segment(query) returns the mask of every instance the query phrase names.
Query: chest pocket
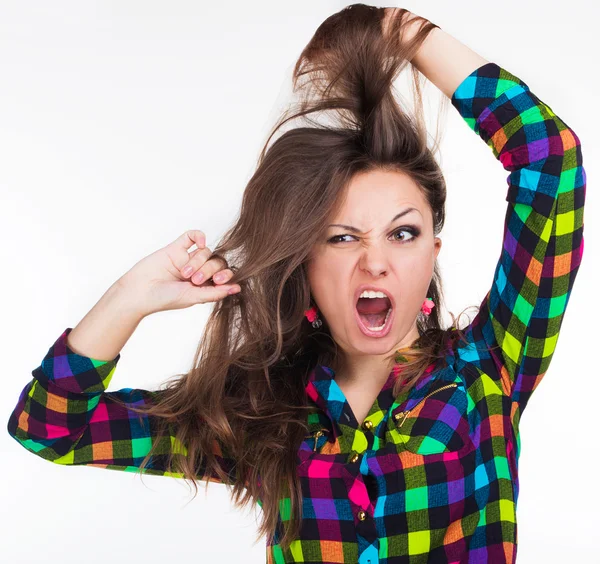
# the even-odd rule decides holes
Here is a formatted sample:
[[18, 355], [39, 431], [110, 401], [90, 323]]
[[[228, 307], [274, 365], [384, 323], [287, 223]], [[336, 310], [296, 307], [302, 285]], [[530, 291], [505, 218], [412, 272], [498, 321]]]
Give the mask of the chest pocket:
[[422, 398], [406, 401], [403, 409], [398, 409], [392, 412], [392, 421], [400, 443], [408, 451], [419, 455], [436, 454], [458, 451], [470, 443], [469, 425], [467, 416], [468, 396], [462, 382], [435, 382]]

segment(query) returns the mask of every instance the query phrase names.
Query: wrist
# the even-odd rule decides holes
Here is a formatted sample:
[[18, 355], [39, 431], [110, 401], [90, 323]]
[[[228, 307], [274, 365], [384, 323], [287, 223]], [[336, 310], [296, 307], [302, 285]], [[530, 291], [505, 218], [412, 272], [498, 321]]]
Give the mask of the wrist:
[[122, 277], [115, 282], [107, 291], [103, 297], [103, 299], [110, 308], [118, 312], [126, 318], [134, 322], [139, 322], [148, 315], [139, 301], [139, 292]]
[[414, 64], [422, 53], [427, 50], [427, 45], [432, 42], [431, 37], [437, 34], [442, 30], [435, 24], [423, 17], [411, 13], [407, 18], [406, 22], [401, 29], [401, 42], [404, 47], [412, 42], [421, 29], [425, 28], [426, 26], [433, 27], [427, 34], [424, 40], [418, 45], [417, 49], [410, 54], [410, 62]]
[[418, 16], [412, 12], [408, 12], [404, 17], [403, 23], [401, 27], [401, 31], [402, 43], [405, 44], [413, 40], [418, 30], [424, 23], [425, 18]]
[[117, 281], [106, 291], [100, 299], [75, 327], [69, 334], [67, 342], [70, 348], [77, 354], [98, 360], [102, 359], [107, 361], [115, 359], [142, 319], [144, 317], [136, 306], [131, 293], [121, 282]]

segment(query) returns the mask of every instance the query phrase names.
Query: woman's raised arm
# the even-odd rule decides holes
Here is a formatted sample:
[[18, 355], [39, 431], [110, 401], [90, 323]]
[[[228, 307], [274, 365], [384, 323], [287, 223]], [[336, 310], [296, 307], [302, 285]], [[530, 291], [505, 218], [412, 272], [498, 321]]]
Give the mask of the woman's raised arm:
[[[507, 205], [501, 251], [490, 289], [481, 304], [479, 313], [466, 330], [470, 345], [459, 350], [462, 360], [478, 365], [480, 370], [497, 378], [499, 387], [517, 404], [519, 418], [531, 395], [548, 369], [583, 253], [583, 226], [586, 179], [579, 137], [554, 111], [534, 94], [523, 80], [493, 62], [488, 62], [442, 30], [435, 28], [411, 61], [447, 95], [465, 122], [492, 150], [508, 173]], [[485, 346], [497, 348], [486, 353]]]
[[[233, 285], [226, 283], [232, 273], [221, 270], [224, 262], [221, 257], [209, 258], [213, 253], [204, 245], [205, 237], [200, 230], [189, 230], [180, 235], [176, 240], [141, 260], [116, 282], [74, 328], [67, 327], [51, 346], [21, 393], [7, 424], [8, 433], [26, 449], [40, 457], [57, 464], [94, 466], [117, 470], [136, 471], [154, 444], [159, 443], [142, 472], [160, 475], [172, 475], [167, 466], [167, 457], [174, 446], [184, 454], [187, 448], [176, 444], [177, 434], [173, 423], [168, 425], [168, 434], [160, 433], [160, 421], [156, 415], [135, 413], [134, 409], [143, 406], [152, 406], [163, 392], [129, 388], [107, 391], [121, 356], [120, 352], [143, 318], [155, 312], [189, 307], [195, 304], [225, 298]], [[213, 452], [221, 469], [228, 475], [236, 467], [225, 446], [214, 441]], [[220, 270], [225, 275], [219, 282], [202, 284], [192, 273], [201, 272], [209, 278]], [[196, 477], [220, 482], [217, 474], [208, 474], [201, 466]], [[191, 273], [182, 274], [186, 265], [192, 266]], [[198, 247], [195, 251], [187, 252], [194, 244]]]

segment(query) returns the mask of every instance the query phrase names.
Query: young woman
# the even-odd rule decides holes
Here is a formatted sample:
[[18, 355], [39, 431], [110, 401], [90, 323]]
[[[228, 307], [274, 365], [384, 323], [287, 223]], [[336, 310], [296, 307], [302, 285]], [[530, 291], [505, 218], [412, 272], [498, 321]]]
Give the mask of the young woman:
[[[358, 3], [330, 17], [320, 26], [295, 65], [294, 83], [301, 102], [275, 126], [245, 192], [240, 216], [213, 252], [205, 246], [204, 233], [193, 229], [131, 267], [107, 292], [75, 328], [66, 328], [53, 344], [21, 394], [8, 423], [8, 432], [26, 449], [57, 464], [84, 465], [170, 476], [230, 485], [236, 504], [258, 503], [264, 512], [259, 535], [266, 534], [268, 563], [515, 562], [517, 541], [516, 504], [518, 495], [519, 421], [532, 393], [548, 369], [582, 255], [585, 178], [579, 137], [518, 76], [478, 55], [432, 23], [405, 10], [372, 8]], [[509, 172], [502, 248], [490, 288], [471, 323], [442, 327], [442, 286], [437, 262], [446, 196], [445, 179], [428, 144], [422, 113], [410, 117], [393, 98], [392, 82], [411, 63], [419, 102], [418, 71], [435, 84]], [[107, 392], [123, 347], [141, 320], [152, 313], [215, 301], [194, 361], [194, 369], [155, 391], [128, 388]], [[311, 123], [289, 129], [268, 146], [273, 134], [290, 120], [320, 113], [334, 119], [333, 124]]]

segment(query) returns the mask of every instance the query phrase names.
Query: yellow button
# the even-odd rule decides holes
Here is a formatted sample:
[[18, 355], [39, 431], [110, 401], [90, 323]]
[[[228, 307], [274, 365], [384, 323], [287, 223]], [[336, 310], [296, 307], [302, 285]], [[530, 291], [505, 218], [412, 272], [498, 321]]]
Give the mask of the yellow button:
[[363, 428], [369, 430], [373, 428], [373, 425], [372, 421], [368, 420], [365, 420], [363, 423]]
[[359, 458], [359, 457], [358, 453], [355, 453], [351, 456], [350, 461], [351, 463], [355, 463]]
[[363, 521], [366, 519], [367, 515], [365, 511], [361, 510], [360, 510], [357, 515], [359, 520]]

